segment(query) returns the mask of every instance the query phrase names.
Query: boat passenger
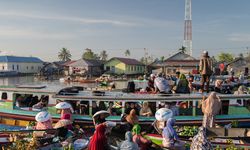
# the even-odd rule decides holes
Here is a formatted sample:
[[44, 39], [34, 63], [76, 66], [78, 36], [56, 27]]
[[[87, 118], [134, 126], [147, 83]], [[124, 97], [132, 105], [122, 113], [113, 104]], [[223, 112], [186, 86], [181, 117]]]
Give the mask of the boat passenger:
[[92, 101], [92, 115], [93, 115], [97, 112], [99, 111], [99, 107], [97, 105], [95, 101]]
[[140, 116], [146, 116], [147, 117], [152, 116], [152, 112], [149, 106], [149, 103], [146, 101], [144, 101], [143, 104], [143, 106], [140, 111]]
[[212, 59], [209, 56], [207, 51], [204, 51], [203, 54], [202, 58], [200, 59], [199, 70], [200, 68], [200, 73], [202, 77], [201, 84], [201, 89], [203, 93], [205, 84], [206, 82], [206, 89], [208, 94], [209, 92], [209, 88], [210, 76], [212, 75], [213, 71], [212, 67], [213, 67], [212, 63]]
[[180, 150], [185, 149], [184, 144], [186, 144], [180, 141], [176, 132], [173, 127], [175, 123], [175, 119], [171, 118], [170, 117], [167, 121], [166, 125], [163, 130], [162, 135], [163, 139], [162, 143], [163, 147], [165, 147], [171, 149], [176, 149]]
[[36, 104], [31, 107], [37, 109], [42, 109], [47, 107], [47, 101], [45, 99], [41, 99], [40, 102], [39, 102]]
[[113, 109], [114, 103], [113, 102], [109, 102], [109, 105], [107, 110], [110, 114], [111, 115], [116, 115], [116, 112], [114, 107]]
[[155, 132], [156, 130], [158, 134], [162, 134], [163, 129], [165, 125], [165, 121], [161, 121], [155, 120], [152, 124], [153, 128], [154, 126]]
[[203, 127], [207, 128], [208, 127], [212, 128], [213, 126], [214, 128], [214, 123], [215, 115], [216, 115], [220, 112], [221, 108], [221, 102], [220, 98], [216, 95], [216, 92], [211, 92], [207, 99], [205, 101], [205, 97], [203, 97], [202, 104], [202, 111], [204, 114], [203, 123]]
[[154, 84], [155, 76], [154, 74], [151, 74], [149, 79], [148, 82], [148, 87], [146, 88], [147, 92], [154, 92], [155, 90]]
[[160, 73], [159, 72], [158, 77], [156, 77], [154, 81], [155, 93], [159, 92], [160, 93], [166, 94], [171, 93], [170, 89], [171, 91], [168, 81], [164, 78], [162, 77], [162, 73]]
[[138, 144], [133, 142], [133, 138], [132, 140], [133, 136], [132, 133], [129, 131], [128, 130], [125, 134], [125, 141], [124, 141], [119, 145], [118, 150], [139, 150]]
[[216, 80], [215, 82], [215, 86], [214, 91], [218, 93], [221, 93], [222, 85], [223, 81], [221, 80]]
[[239, 78], [239, 83], [242, 84], [244, 83], [244, 74], [241, 70]]
[[141, 150], [147, 150], [150, 146], [152, 143], [152, 141], [145, 138], [141, 135], [141, 127], [137, 124], [136, 123], [133, 127], [132, 131], [133, 135], [133, 142], [138, 144], [138, 145], [140, 149]]
[[130, 111], [133, 109], [135, 109], [137, 115], [139, 115], [139, 111], [138, 108], [134, 107], [136, 106], [135, 103], [132, 102], [132, 104], [131, 102], [129, 107], [125, 109], [125, 113], [128, 114], [130, 114]]
[[94, 124], [97, 125], [101, 124], [107, 121], [106, 120], [105, 118], [106, 118], [105, 114], [101, 114], [99, 115], [98, 116], [95, 121]]
[[72, 129], [67, 128], [71, 125], [72, 127], [72, 122], [68, 119], [62, 119], [60, 120], [55, 124], [54, 128], [57, 129], [57, 136], [61, 139], [59, 140], [64, 140], [68, 138], [73, 136], [73, 131], [70, 130]]
[[179, 93], [190, 93], [188, 86], [188, 80], [187, 80], [185, 75], [184, 74], [180, 74], [179, 82], [177, 83], [176, 87], [176, 91], [174, 92]]
[[69, 120], [73, 121], [72, 114], [72, 109], [74, 108], [65, 108], [67, 109], [62, 109], [61, 112], [61, 120], [65, 114], [67, 114], [71, 117], [70, 118]]
[[38, 96], [34, 96], [33, 98], [32, 96], [32, 99], [30, 103], [29, 102], [29, 107], [31, 107], [39, 102]]
[[97, 126], [95, 131], [94, 134], [90, 140], [89, 147], [88, 145], [88, 150], [108, 150], [110, 149], [108, 143], [107, 138], [105, 134], [106, 129], [106, 125], [103, 123], [104, 124], [100, 124]]
[[170, 105], [170, 109], [172, 110], [173, 114], [173, 116], [179, 116], [179, 107], [176, 106], [176, 102], [171, 102]]
[[[241, 85], [238, 89], [238, 90], [234, 92], [234, 95], [238, 95], [247, 94], [247, 90], [245, 86]], [[230, 100], [229, 104], [230, 102], [230, 105], [239, 106], [243, 106], [243, 103], [240, 99], [240, 103], [238, 103], [238, 100]]]
[[104, 102], [105, 101], [100, 101], [99, 104], [99, 109], [102, 110], [106, 110], [106, 106]]
[[136, 112], [135, 109], [132, 109], [129, 114], [130, 115], [125, 116], [127, 117], [125, 118], [128, 124], [127, 123], [128, 127], [128, 130], [131, 130], [134, 125], [139, 123], [139, 120], [137, 114], [136, 116]]
[[205, 128], [203, 127], [199, 127], [199, 129], [198, 134], [193, 137], [192, 142], [190, 148], [190, 150], [200, 150], [198, 149], [205, 150], [213, 150], [212, 144], [210, 142], [207, 138]]
[[194, 91], [194, 88], [192, 84], [194, 80], [194, 77], [191, 73], [188, 79], [188, 83], [189, 91], [192, 92]]
[[[37, 122], [36, 126], [35, 127], [36, 130], [42, 130], [53, 129], [52, 124], [52, 120], [50, 114], [47, 112], [39, 112], [36, 116], [35, 118]], [[43, 137], [47, 134], [46, 133], [45, 131], [35, 131], [33, 134], [33, 136], [38, 137]], [[46, 132], [49, 133], [51, 132]]]

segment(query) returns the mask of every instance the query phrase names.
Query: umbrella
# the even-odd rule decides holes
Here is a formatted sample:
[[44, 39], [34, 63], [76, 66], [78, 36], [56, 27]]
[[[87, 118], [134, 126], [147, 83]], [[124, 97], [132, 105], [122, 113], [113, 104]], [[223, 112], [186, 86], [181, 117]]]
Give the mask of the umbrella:
[[57, 129], [65, 126], [73, 124], [72, 123], [72, 121], [64, 119], [59, 120], [55, 125], [54, 128]]
[[173, 116], [173, 114], [172, 110], [166, 108], [162, 108], [158, 110], [157, 110], [155, 114], [155, 116], [156, 120], [161, 121], [166, 121]]
[[69, 104], [70, 103], [65, 102], [62, 102], [58, 103], [55, 107], [58, 109], [68, 109], [73, 107]]
[[48, 121], [51, 117], [51, 116], [48, 112], [44, 111], [41, 111], [43, 112], [39, 112], [35, 117], [35, 120], [38, 122], [43, 122]]
[[102, 110], [97, 112], [91, 117], [95, 119], [99, 116], [99, 115], [104, 114], [106, 119], [109, 115], [110, 117], [110, 113], [108, 111]]

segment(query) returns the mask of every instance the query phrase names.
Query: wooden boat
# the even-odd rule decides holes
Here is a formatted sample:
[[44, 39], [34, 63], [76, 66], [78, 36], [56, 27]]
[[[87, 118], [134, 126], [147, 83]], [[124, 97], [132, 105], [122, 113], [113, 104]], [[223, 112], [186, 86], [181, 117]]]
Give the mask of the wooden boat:
[[[37, 113], [45, 109], [50, 112], [54, 121], [58, 121], [60, 119], [60, 115], [55, 107], [58, 102], [65, 101], [71, 104], [74, 110], [73, 119], [79, 123], [92, 125], [92, 116], [94, 112], [93, 104], [95, 103], [100, 105], [101, 103], [107, 106], [111, 101], [115, 104], [111, 110], [115, 112], [106, 120], [118, 122], [116, 124], [122, 124], [121, 119], [121, 114], [125, 113], [126, 106], [131, 103], [135, 103], [139, 105], [144, 101], [148, 101], [151, 109], [154, 114], [164, 102], [165, 105], [170, 103], [175, 102], [179, 110], [179, 115], [173, 117], [177, 120], [176, 124], [184, 124], [201, 125], [203, 116], [200, 107], [202, 96], [201, 94], [175, 95], [153, 94], [140, 94], [105, 91], [105, 93], [95, 95], [90, 90], [85, 90], [74, 93], [58, 95], [58, 92], [64, 87], [48, 86], [46, 88], [40, 89], [35, 89], [31, 87], [27, 88], [0, 88], [0, 94], [3, 98], [0, 102], [0, 118], [10, 118], [29, 121], [34, 121]], [[250, 127], [250, 110], [249, 106], [250, 94], [246, 95], [219, 95], [222, 101], [222, 110], [220, 114], [216, 116], [216, 123], [222, 125], [230, 123], [237, 120], [239, 126]], [[47, 107], [40, 109], [36, 109], [26, 103], [28, 97], [33, 97], [37, 96], [39, 99], [44, 96], [48, 97]], [[139, 119], [140, 123], [144, 125], [150, 125], [155, 120], [155, 116], [145, 117], [140, 116]], [[240, 101], [242, 105], [238, 106], [231, 104], [231, 101]]]

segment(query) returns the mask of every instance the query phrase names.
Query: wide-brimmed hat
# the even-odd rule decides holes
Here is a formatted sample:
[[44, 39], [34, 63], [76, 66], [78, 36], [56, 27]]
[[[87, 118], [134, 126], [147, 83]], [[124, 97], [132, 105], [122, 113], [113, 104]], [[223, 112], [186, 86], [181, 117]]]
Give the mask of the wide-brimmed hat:
[[110, 113], [108, 111], [102, 110], [97, 112], [91, 117], [95, 119], [102, 114], [105, 116], [106, 119], [109, 115], [110, 117]]
[[60, 120], [55, 124], [54, 128], [56, 129], [67, 126], [67, 125], [71, 125], [72, 123], [72, 121], [66, 119], [62, 119]]
[[55, 107], [58, 109], [69, 109], [73, 107], [69, 104], [70, 103], [65, 102], [62, 102], [58, 103]]
[[160, 109], [156, 111], [155, 116], [156, 120], [161, 121], [167, 121], [169, 118], [173, 117], [173, 113], [172, 110], [165, 108], [160, 108]]
[[45, 111], [41, 111], [43, 112], [39, 112], [35, 117], [35, 120], [38, 122], [44, 122], [49, 120], [50, 118], [51, 120], [51, 114], [50, 116], [49, 112]]

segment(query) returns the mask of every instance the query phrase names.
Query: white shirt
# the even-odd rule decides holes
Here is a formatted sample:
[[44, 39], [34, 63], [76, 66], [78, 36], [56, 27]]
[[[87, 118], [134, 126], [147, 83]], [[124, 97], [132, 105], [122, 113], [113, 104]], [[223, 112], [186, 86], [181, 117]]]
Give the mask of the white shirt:
[[170, 88], [167, 80], [161, 77], [157, 77], [154, 82], [155, 89], [156, 88], [158, 88], [160, 92], [169, 92], [170, 90]]

